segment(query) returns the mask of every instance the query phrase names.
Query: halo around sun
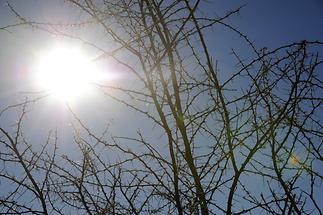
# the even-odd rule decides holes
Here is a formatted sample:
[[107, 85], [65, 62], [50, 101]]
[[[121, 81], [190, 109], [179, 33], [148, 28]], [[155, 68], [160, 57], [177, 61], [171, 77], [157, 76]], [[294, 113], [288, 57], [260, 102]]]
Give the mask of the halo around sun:
[[93, 90], [91, 85], [100, 79], [100, 74], [98, 69], [92, 61], [90, 57], [86, 56], [80, 49], [66, 46], [57, 46], [41, 54], [36, 64], [34, 77], [37, 85], [41, 90], [49, 91], [50, 95], [65, 101], [71, 101], [81, 97], [89, 93]]

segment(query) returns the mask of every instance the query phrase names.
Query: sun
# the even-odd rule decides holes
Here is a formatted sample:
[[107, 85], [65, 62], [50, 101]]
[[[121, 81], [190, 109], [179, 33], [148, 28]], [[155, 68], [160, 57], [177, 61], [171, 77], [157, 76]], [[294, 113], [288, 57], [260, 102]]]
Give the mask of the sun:
[[100, 74], [97, 67], [93, 62], [90, 57], [86, 56], [82, 50], [78, 48], [65, 46], [56, 46], [42, 53], [37, 61], [34, 78], [38, 87], [49, 92], [51, 96], [66, 101], [72, 101], [88, 94], [93, 90], [93, 84], [100, 79]]

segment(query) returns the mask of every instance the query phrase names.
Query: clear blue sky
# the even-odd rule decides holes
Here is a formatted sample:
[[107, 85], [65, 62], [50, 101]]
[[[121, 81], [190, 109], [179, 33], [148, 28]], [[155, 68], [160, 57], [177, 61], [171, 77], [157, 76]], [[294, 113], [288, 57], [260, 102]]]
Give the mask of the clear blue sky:
[[[302, 40], [318, 40], [323, 41], [323, 0], [252, 0], [248, 1], [228, 0], [211, 0], [204, 8], [207, 13], [221, 16], [227, 11], [245, 5], [239, 14], [230, 19], [231, 24], [246, 34], [255, 43], [258, 48], [267, 47], [271, 49], [285, 44]], [[7, 29], [11, 32], [0, 30], [0, 109], [21, 100], [24, 96], [23, 92], [28, 91], [30, 86], [26, 74], [32, 60], [34, 51], [48, 45], [57, 38], [25, 27]], [[130, 122], [138, 122], [142, 117], [127, 110], [124, 106], [119, 104], [109, 105], [110, 100], [101, 101], [102, 97], [97, 96], [91, 102], [83, 101], [82, 105], [76, 108], [84, 119], [91, 125], [100, 130], [105, 123], [111, 118], [117, 118], [120, 123], [116, 123], [115, 131], [130, 134], [136, 133]], [[46, 0], [17, 0], [9, 2], [23, 15], [34, 20], [45, 21], [53, 20], [57, 21], [61, 20], [76, 21], [78, 15], [70, 7], [65, 7], [62, 1]], [[37, 134], [37, 139], [43, 130], [48, 129], [52, 126], [62, 126], [59, 130], [63, 139], [68, 137], [70, 116], [61, 105], [43, 102], [39, 108], [39, 112], [35, 111], [33, 117], [38, 120], [32, 122], [29, 127], [31, 136]], [[241, 39], [237, 36], [220, 27], [219, 31], [215, 30], [208, 33], [207, 38], [211, 45], [210, 49], [215, 59], [219, 60], [219, 68], [224, 70], [235, 67], [234, 62], [230, 56], [231, 49], [236, 49], [244, 53], [245, 46], [241, 46]], [[0, 0], [0, 27], [15, 23], [17, 19], [9, 10], [5, 1]], [[0, 118], [0, 126], [4, 126], [15, 121], [16, 113]], [[151, 129], [150, 124], [141, 123], [141, 129]], [[88, 32], [88, 37], [95, 36], [95, 32]], [[323, 56], [323, 49], [320, 54]]]
[[[250, 40], [254, 42], [258, 48], [265, 47], [272, 48], [292, 42], [303, 40], [323, 40], [323, 0], [273, 0], [267, 1], [253, 0], [247, 1], [225, 0], [213, 0], [200, 9], [210, 14], [223, 15], [228, 11], [244, 5], [239, 15], [234, 16], [230, 20], [231, 24], [249, 36]], [[32, 60], [34, 51], [48, 45], [58, 38], [26, 27], [17, 28], [10, 28], [10, 33], [0, 29], [0, 109], [10, 104], [15, 103], [25, 96], [21, 92], [28, 91], [29, 87], [29, 80], [26, 80], [26, 72], [29, 68]], [[33, 20], [46, 21], [77, 21], [78, 15], [71, 7], [66, 7], [63, 1], [45, 0], [17, 0], [8, 2], [20, 13], [24, 16]], [[215, 27], [215, 30], [208, 33], [208, 38], [214, 58], [218, 60], [220, 69], [225, 70], [234, 67], [234, 62], [230, 56], [231, 49], [233, 48], [244, 52], [245, 47], [241, 45], [241, 41], [238, 36], [228, 32], [222, 28]], [[122, 118], [129, 121], [137, 117], [130, 112], [130, 116], [126, 116], [122, 112], [126, 110], [122, 105], [118, 104], [112, 106], [103, 101], [98, 97], [89, 104], [78, 107], [80, 110], [89, 121], [93, 121], [98, 125], [103, 125], [109, 117], [114, 118]], [[44, 112], [43, 117], [38, 116], [40, 125], [45, 122], [51, 126], [50, 120], [55, 125], [62, 125], [61, 121], [68, 125], [67, 116], [59, 105], [51, 104], [45, 109], [40, 112]], [[4, 26], [15, 23], [17, 19], [10, 11], [7, 5], [6, 1], [0, 0], [0, 26]], [[95, 31], [89, 31], [86, 36], [95, 37]], [[125, 129], [130, 133], [133, 129], [130, 127], [124, 128], [121, 124], [119, 128]], [[1, 125], [8, 124], [7, 120], [1, 118]], [[98, 106], [106, 111], [103, 113], [97, 110]], [[34, 122], [34, 127], [37, 131], [38, 124]], [[150, 126], [143, 124], [142, 126]]]
[[[264, 47], [273, 48], [288, 43], [303, 40], [323, 40], [323, 0], [286, 0], [282, 1], [278, 0], [265, 1], [253, 0], [246, 1], [224, 0], [212, 0], [202, 9], [211, 14], [222, 15], [227, 11], [245, 5], [241, 10], [240, 14], [231, 18], [231, 24], [246, 34], [256, 44], [258, 48]], [[26, 81], [21, 79], [19, 71], [27, 67], [34, 49], [38, 49], [43, 46], [48, 45], [54, 38], [46, 34], [38, 34], [25, 28], [12, 28], [10, 33], [4, 31], [0, 31], [0, 73], [2, 75], [0, 89], [1, 91], [0, 98], [3, 98], [8, 92], [8, 86], [13, 78], [16, 86], [18, 81]], [[19, 12], [26, 17], [35, 20], [46, 21], [50, 20], [59, 21], [61, 20], [73, 22], [79, 17], [77, 13], [71, 14], [71, 8], [59, 1], [34, 0], [22, 1], [17, 0], [15, 1], [9, 1], [15, 8]], [[214, 52], [214, 57], [219, 60], [220, 66], [227, 67], [226, 64], [232, 64], [228, 55], [232, 48], [237, 49], [243, 49], [239, 37], [220, 28], [220, 31], [215, 30], [207, 35]], [[15, 23], [17, 20], [14, 15], [10, 12], [5, 1], [0, 1], [0, 26]], [[18, 85], [22, 88], [22, 83]]]

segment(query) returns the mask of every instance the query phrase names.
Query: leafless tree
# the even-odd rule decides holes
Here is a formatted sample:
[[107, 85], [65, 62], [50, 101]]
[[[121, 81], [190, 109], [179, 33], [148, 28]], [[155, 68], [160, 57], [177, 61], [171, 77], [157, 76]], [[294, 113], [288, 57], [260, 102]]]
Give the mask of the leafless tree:
[[[247, 36], [228, 22], [229, 18], [240, 12], [241, 7], [218, 17], [212, 17], [200, 10], [201, 4], [210, 4], [203, 1], [131, 0], [66, 0], [66, 4], [70, 4], [81, 12], [83, 19], [78, 23], [59, 24], [27, 20], [10, 5], [10, 9], [20, 20], [18, 24], [28, 25], [37, 29], [77, 40], [97, 50], [100, 55], [96, 60], [110, 58], [125, 68], [129, 76], [133, 77], [133, 84], [123, 83], [95, 86], [109, 97], [142, 114], [163, 136], [150, 137], [141, 132], [138, 123], [136, 136], [117, 136], [111, 132], [109, 125], [101, 135], [94, 131], [70, 108], [75, 120], [74, 144], [79, 150], [77, 157], [60, 152], [57, 147], [57, 135], [55, 131], [49, 133], [46, 143], [38, 149], [24, 137], [23, 119], [32, 103], [37, 103], [37, 99], [10, 106], [1, 112], [0, 116], [13, 109], [21, 109], [21, 114], [13, 129], [6, 126], [0, 128], [1, 152], [0, 156], [1, 164], [0, 176], [1, 184], [9, 188], [0, 195], [0, 212], [4, 214], [32, 213], [37, 214], [201, 214], [322, 214], [322, 206], [319, 202], [319, 191], [322, 187], [322, 174], [320, 170], [322, 163], [322, 82], [318, 73], [322, 66], [322, 61], [317, 50], [323, 43], [318, 41], [300, 41], [273, 49], [256, 47]], [[242, 38], [252, 52], [241, 53], [231, 50], [237, 64], [236, 71], [221, 71], [213, 59], [217, 53], [209, 48], [210, 40], [206, 38], [207, 32], [219, 26], [223, 27]], [[69, 32], [69, 28], [87, 29], [94, 27], [105, 33], [105, 42], [116, 44], [113, 49], [107, 50], [94, 41], [90, 41]], [[256, 188], [254, 183], [261, 184]]]

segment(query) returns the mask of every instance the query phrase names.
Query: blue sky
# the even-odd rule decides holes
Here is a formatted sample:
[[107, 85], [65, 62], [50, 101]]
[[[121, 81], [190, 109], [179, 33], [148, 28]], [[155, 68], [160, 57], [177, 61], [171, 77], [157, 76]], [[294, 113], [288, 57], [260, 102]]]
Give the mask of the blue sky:
[[[232, 6], [238, 2], [246, 5], [239, 16], [232, 22], [241, 29], [245, 30], [251, 38], [253, 40], [260, 45], [271, 47], [272, 46], [277, 46], [286, 43], [304, 39], [311, 40], [323, 39], [323, 32], [322, 28], [323, 20], [323, 1], [319, 0], [311, 0], [307, 1], [297, 0], [287, 0], [281, 1], [277, 0], [271, 1], [262, 1], [252, 0], [250, 1], [228, 1], [228, 7]], [[226, 1], [217, 1], [220, 2], [225, 4]]]
[[[229, 20], [231, 24], [245, 34], [256, 44], [257, 48], [267, 47], [271, 49], [289, 43], [304, 40], [314, 41], [319, 40], [323, 41], [323, 0], [276, 0], [266, 1], [254, 0], [246, 1], [224, 0], [210, 0], [204, 9], [210, 14], [222, 15], [231, 9], [244, 5], [240, 13]], [[34, 59], [34, 52], [53, 43], [59, 38], [55, 36], [26, 27], [8, 28], [10, 32], [0, 29], [0, 110], [6, 106], [21, 101], [25, 94], [30, 88], [29, 80], [26, 75]], [[91, 126], [99, 132], [103, 130], [103, 125], [112, 118], [118, 119], [114, 129], [118, 134], [125, 133], [129, 135], [136, 133], [138, 119], [142, 120], [140, 115], [128, 110], [122, 105], [100, 95], [92, 96], [91, 100], [79, 101], [80, 106], [75, 106], [77, 113]], [[35, 140], [40, 137], [41, 132], [58, 126], [62, 141], [68, 141], [70, 137], [70, 121], [71, 117], [64, 105], [49, 101], [45, 101], [35, 108], [31, 116], [34, 120], [27, 123], [30, 137]], [[18, 0], [10, 2], [18, 12], [30, 19], [44, 21], [53, 20], [57, 21], [64, 20], [73, 21], [77, 20], [78, 14], [71, 8], [64, 5], [61, 1], [45, 0]], [[220, 70], [225, 71], [235, 68], [235, 62], [230, 54], [232, 48], [247, 55], [251, 52], [241, 45], [241, 39], [222, 27], [215, 27], [214, 31], [209, 31], [207, 36], [214, 59], [218, 60]], [[17, 19], [10, 11], [5, 1], [0, 0], [0, 27], [15, 23]], [[6, 126], [16, 120], [17, 112], [13, 112], [0, 118], [0, 126]], [[151, 125], [147, 123], [140, 123], [140, 129], [151, 132]], [[83, 32], [86, 37], [96, 37], [96, 31]], [[321, 50], [321, 57], [323, 54], [323, 50]]]
[[[220, 0], [216, 0], [206, 4], [207, 8], [203, 8], [209, 13], [221, 16], [231, 9], [244, 5], [240, 13], [230, 19], [232, 25], [248, 36], [250, 40], [254, 42], [258, 48], [266, 47], [273, 48], [285, 44], [302, 40], [323, 40], [323, 0], [311, 0], [307, 1], [297, 0], [289, 0], [281, 1], [277, 0], [269, 1], [262, 1], [252, 0], [248, 1]], [[0, 98], [6, 97], [5, 94], [9, 93], [7, 85], [15, 81], [16, 87], [23, 87], [17, 81], [25, 82], [25, 80], [21, 80], [21, 75], [18, 71], [29, 66], [34, 51], [51, 43], [57, 39], [47, 34], [24, 28], [14, 28], [8, 29], [12, 32], [0, 31], [0, 42], [1, 50], [0, 54], [1, 84], [0, 88], [1, 90]], [[33, 20], [48, 21], [67, 21], [72, 22], [79, 18], [77, 13], [71, 15], [74, 11], [60, 1], [33, 0], [23, 1], [15, 0], [17, 1], [8, 1], [13, 5], [16, 10], [24, 16]], [[228, 56], [233, 48], [243, 52], [245, 48], [241, 46], [241, 41], [238, 36], [226, 30], [221, 29], [217, 32], [218, 27], [214, 27], [216, 29], [208, 34], [209, 43], [213, 51], [213, 57], [219, 60], [219, 66], [226, 68], [232, 64], [231, 57]], [[16, 23], [17, 19], [9, 10], [5, 1], [0, 1], [0, 26]], [[95, 31], [86, 33], [91, 37], [95, 37]]]

